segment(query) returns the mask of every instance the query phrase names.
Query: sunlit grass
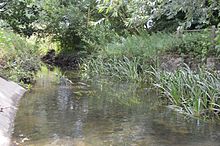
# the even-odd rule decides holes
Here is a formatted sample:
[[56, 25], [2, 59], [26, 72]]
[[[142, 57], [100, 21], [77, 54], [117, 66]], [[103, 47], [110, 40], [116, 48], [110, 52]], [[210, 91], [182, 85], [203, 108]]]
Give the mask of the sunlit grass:
[[[157, 33], [149, 34], [142, 31], [140, 35], [128, 35], [128, 37], [119, 39], [118, 41], [115, 41], [104, 46], [99, 46], [103, 48], [93, 54], [89, 57], [83, 60], [83, 64], [81, 68], [85, 74], [90, 75], [105, 75], [113, 77], [117, 77], [118, 79], [135, 80], [145, 80], [141, 77], [146, 77], [141, 74], [143, 70], [148, 69], [152, 65], [157, 66], [158, 61], [160, 61], [160, 57], [164, 54], [168, 53], [180, 55], [189, 53], [194, 55], [207, 56], [208, 51], [207, 50], [208, 45], [203, 44], [208, 40], [203, 36], [206, 36], [202, 33], [195, 33], [193, 34], [189, 33], [185, 34], [180, 38], [174, 34], [166, 33]], [[202, 54], [198, 54], [199, 51]]]

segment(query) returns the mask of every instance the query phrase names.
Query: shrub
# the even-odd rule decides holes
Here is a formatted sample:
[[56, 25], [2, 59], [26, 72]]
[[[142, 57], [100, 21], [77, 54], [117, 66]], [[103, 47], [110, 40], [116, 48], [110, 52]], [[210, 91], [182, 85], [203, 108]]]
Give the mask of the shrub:
[[1, 29], [0, 32], [0, 46], [2, 54], [2, 60], [4, 60], [4, 67], [0, 68], [1, 70], [1, 76], [3, 76], [9, 79], [13, 80], [17, 82], [22, 82], [29, 83], [33, 81], [34, 72], [38, 70], [40, 61], [37, 51], [37, 46], [32, 45], [18, 35], [14, 34], [13, 32], [9, 30], [5, 30]]

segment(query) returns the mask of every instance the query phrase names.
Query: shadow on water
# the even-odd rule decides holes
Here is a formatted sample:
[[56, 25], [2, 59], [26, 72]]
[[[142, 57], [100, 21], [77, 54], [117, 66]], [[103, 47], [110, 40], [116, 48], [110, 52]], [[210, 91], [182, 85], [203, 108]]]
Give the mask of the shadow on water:
[[156, 94], [146, 88], [136, 84], [119, 82], [113, 82], [109, 80], [99, 80], [95, 79], [89, 83], [82, 82], [76, 72], [68, 72], [66, 73], [70, 81], [61, 75], [61, 71], [56, 68], [52, 71], [48, 70], [47, 68], [43, 67], [41, 72], [39, 72], [37, 81], [33, 89], [21, 100], [20, 105], [15, 122], [15, 127], [12, 140], [14, 145], [27, 146], [106, 146], [220, 146], [220, 127], [216, 124], [205, 123], [192, 118], [187, 118], [182, 115], [177, 114], [171, 110], [162, 106]]

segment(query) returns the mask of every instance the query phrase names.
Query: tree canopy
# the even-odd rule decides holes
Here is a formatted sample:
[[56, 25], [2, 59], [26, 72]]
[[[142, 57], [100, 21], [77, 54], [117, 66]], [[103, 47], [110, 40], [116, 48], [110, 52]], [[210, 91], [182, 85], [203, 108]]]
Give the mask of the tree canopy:
[[151, 22], [152, 27], [150, 31], [175, 31], [179, 25], [186, 29], [194, 29], [205, 28], [214, 25], [218, 26], [220, 19], [220, 4], [219, 0], [138, 0], [95, 0], [97, 1], [89, 0], [80, 1], [78, 0], [41, 0], [37, 1], [33, 0], [3, 0], [0, 4], [0, 19], [2, 20], [16, 32], [26, 36], [30, 36], [34, 33], [53, 36], [54, 40], [60, 41], [63, 47], [70, 48], [80, 48], [82, 44], [89, 42], [93, 39], [97, 39], [97, 33], [90, 33], [98, 27], [102, 28], [105, 31], [113, 31], [118, 34], [122, 35], [127, 32], [130, 33], [138, 33], [139, 29], [143, 29], [144, 24]]

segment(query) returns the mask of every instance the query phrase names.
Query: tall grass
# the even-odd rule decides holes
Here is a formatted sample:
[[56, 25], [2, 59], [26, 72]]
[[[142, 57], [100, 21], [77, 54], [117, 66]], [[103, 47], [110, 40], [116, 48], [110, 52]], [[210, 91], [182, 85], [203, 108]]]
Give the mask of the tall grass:
[[206, 41], [206, 38], [202, 37], [205, 34], [198, 33], [192, 34], [188, 33], [184, 35], [181, 38], [176, 36], [175, 34], [162, 33], [158, 33], [148, 34], [143, 32], [139, 35], [130, 35], [126, 38], [122, 38], [117, 41], [115, 41], [104, 46], [98, 52], [94, 53], [89, 57], [83, 60], [83, 65], [81, 66], [84, 73], [88, 75], [103, 75], [117, 77], [118, 79], [135, 80], [143, 80], [144, 75], [142, 75], [142, 71], [149, 68], [151, 64], [152, 65], [157, 66], [160, 58], [163, 54], [169, 53], [173, 53], [181, 55], [184, 53], [188, 53], [188, 51], [196, 55], [198, 51], [202, 53], [207, 52], [207, 46], [202, 45]]
[[90, 59], [85, 63], [81, 66], [83, 75], [86, 76], [90, 75], [93, 76], [99, 75], [100, 76], [108, 76], [108, 77], [117, 79], [121, 80], [125, 80], [140, 81], [141, 79], [140, 75], [139, 74], [142, 69], [142, 67], [140, 64], [140, 59], [135, 57], [135, 58], [130, 59], [126, 57], [121, 58], [117, 58], [116, 57], [112, 58], [105, 58], [107, 59], [99, 58], [94, 59], [92, 58]]
[[[189, 67], [185, 67], [172, 72], [163, 71], [158, 68], [160, 56], [166, 55], [168, 53], [181, 55], [184, 54], [189, 56], [187, 57], [201, 57], [199, 58], [207, 57], [210, 53], [208, 49], [210, 45], [207, 34], [201, 33], [189, 33], [185, 34], [180, 38], [173, 34], [157, 33], [149, 35], [142, 32], [139, 36], [133, 35], [121, 39], [113, 43], [108, 44], [91, 56], [83, 60], [83, 63], [81, 67], [84, 76], [105, 76], [115, 78], [120, 80], [124, 80], [142, 82], [147, 82], [153, 79], [153, 84], [165, 99], [168, 99], [168, 104], [182, 112], [192, 115], [205, 118], [218, 117], [220, 116], [220, 76], [216, 72], [212, 72], [204, 69], [200, 69], [196, 72], [189, 69]], [[150, 68], [152, 64], [155, 69]]]
[[156, 70], [150, 73], [153, 75], [154, 85], [158, 88], [161, 94], [168, 99], [168, 103], [172, 105], [176, 108], [185, 113], [195, 116], [207, 118], [215, 117], [219, 118], [220, 114], [220, 75], [214, 72], [211, 72], [204, 69], [200, 69], [197, 73], [193, 71], [186, 67], [172, 72], [168, 72]]
[[155, 58], [159, 52], [165, 51], [167, 49], [171, 47], [177, 43], [171, 34], [159, 33], [150, 35], [142, 32], [140, 36], [131, 35], [126, 38], [122, 38], [114, 43], [107, 44], [107, 46], [100, 50], [95, 54], [83, 60], [83, 64], [81, 68], [84, 74], [82, 75], [102, 75], [111, 77], [116, 78], [120, 80], [126, 80], [139, 81], [143, 80], [141, 73], [147, 66], [147, 64], [143, 62], [151, 58]]
[[145, 32], [141, 32], [140, 35], [129, 35], [125, 38], [122, 37], [122, 38], [117, 41], [115, 41], [106, 45], [107, 46], [102, 46], [102, 48], [98, 53], [103, 56], [108, 57], [124, 57], [122, 56], [131, 57], [138, 57], [151, 58], [166, 51], [171, 51], [180, 54], [186, 54], [190, 53], [196, 56], [201, 55], [205, 56], [208, 55], [209, 51], [208, 50], [210, 46], [209, 34], [204, 32], [200, 33], [187, 33], [185, 34], [181, 37], [177, 37], [176, 34], [166, 33], [157, 33], [149, 34]]
[[126, 38], [121, 38], [121, 40], [117, 42], [110, 43], [99, 52], [102, 55], [109, 57], [119, 57], [119, 58], [124, 56], [129, 57], [144, 57], [146, 58], [154, 56], [158, 53], [170, 49], [178, 44], [180, 40], [179, 39], [175, 39], [175, 36], [171, 34], [163, 33], [155, 33], [151, 35], [148, 34], [144, 32], [143, 32], [139, 35], [131, 35]]

